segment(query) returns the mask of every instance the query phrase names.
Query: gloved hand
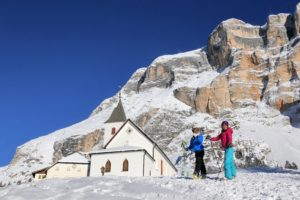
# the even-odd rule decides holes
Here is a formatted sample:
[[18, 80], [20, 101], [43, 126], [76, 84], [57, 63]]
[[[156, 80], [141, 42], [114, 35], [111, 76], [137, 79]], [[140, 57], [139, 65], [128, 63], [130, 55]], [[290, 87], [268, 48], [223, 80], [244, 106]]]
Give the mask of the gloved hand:
[[210, 140], [211, 138], [210, 134], [209, 136], [208, 134], [206, 137], [207, 140]]
[[230, 147], [234, 147], [234, 145], [232, 144], [228, 144], [228, 149]]

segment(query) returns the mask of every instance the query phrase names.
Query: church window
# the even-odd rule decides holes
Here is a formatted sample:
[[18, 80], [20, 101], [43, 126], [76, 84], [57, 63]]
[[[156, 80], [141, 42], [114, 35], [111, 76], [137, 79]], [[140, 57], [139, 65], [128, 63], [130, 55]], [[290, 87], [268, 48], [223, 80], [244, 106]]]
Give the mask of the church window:
[[111, 170], [111, 162], [108, 160], [105, 165], [105, 172], [110, 172]]
[[57, 165], [55, 169], [57, 171], [59, 171], [59, 167]]
[[74, 170], [76, 168], [76, 164], [73, 164], [72, 167]]
[[132, 129], [129, 127], [126, 131], [129, 136], [132, 132]]
[[112, 132], [111, 132], [113, 136], [116, 132], [116, 128], [114, 126], [112, 129]]
[[127, 159], [126, 158], [123, 162], [123, 171], [128, 171], [129, 167], [129, 163]]

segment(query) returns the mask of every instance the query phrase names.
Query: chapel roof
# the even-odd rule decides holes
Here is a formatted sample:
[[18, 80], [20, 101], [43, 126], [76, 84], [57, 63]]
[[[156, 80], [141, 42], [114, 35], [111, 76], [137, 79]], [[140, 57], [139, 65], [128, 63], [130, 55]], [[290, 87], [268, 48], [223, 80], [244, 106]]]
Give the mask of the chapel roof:
[[104, 122], [106, 123], [123, 122], [127, 121], [126, 120], [126, 117], [122, 103], [121, 99], [120, 97], [118, 104], [114, 109], [111, 115], [107, 121]]
[[87, 163], [85, 164], [89, 163], [89, 160], [84, 156], [78, 153], [74, 153], [70, 155], [66, 157], [65, 157], [58, 161], [58, 163]]

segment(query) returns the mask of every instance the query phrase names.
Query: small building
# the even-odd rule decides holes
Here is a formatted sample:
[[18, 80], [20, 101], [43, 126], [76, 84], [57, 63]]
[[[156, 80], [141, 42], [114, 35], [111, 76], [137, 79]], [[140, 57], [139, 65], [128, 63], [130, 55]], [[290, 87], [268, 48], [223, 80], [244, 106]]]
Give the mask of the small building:
[[88, 176], [89, 172], [89, 160], [82, 155], [78, 153], [75, 153], [63, 158], [51, 166], [37, 171], [32, 173], [35, 180], [39, 180], [47, 178], [69, 178], [84, 177]]
[[40, 180], [45, 179], [47, 175], [47, 171], [49, 167], [45, 168], [32, 172], [33, 178], [36, 180]]

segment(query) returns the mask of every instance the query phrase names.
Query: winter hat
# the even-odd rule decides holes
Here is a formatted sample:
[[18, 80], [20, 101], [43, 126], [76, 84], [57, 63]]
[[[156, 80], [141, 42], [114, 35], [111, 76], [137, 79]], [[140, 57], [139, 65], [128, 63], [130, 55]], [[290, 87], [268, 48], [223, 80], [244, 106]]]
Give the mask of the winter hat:
[[195, 126], [193, 127], [192, 128], [192, 133], [196, 128], [199, 132], [199, 128]]
[[220, 124], [223, 125], [229, 126], [229, 125], [228, 121], [224, 121]]

